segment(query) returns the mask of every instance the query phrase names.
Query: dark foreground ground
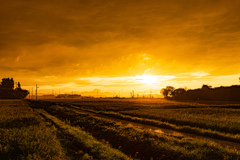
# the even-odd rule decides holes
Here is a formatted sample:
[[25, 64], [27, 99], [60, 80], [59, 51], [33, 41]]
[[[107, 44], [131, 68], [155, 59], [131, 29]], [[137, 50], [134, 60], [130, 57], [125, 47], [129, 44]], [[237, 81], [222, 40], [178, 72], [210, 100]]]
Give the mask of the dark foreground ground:
[[[207, 103], [202, 104], [190, 102], [175, 102], [162, 99], [52, 99], [54, 100], [42, 101], [0, 100], [0, 112], [1, 116], [0, 127], [1, 134], [0, 155], [4, 159], [239, 159], [240, 130], [239, 119], [240, 112], [238, 108], [238, 103], [231, 104]], [[225, 145], [218, 141], [226, 142]]]

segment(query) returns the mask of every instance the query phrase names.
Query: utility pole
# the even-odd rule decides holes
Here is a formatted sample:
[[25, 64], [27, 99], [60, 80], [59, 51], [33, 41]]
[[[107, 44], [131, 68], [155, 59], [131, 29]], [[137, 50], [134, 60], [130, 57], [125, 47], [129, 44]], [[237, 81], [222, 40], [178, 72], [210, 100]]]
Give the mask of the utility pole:
[[37, 100], [37, 90], [39, 87], [38, 88], [36, 83], [36, 102]]

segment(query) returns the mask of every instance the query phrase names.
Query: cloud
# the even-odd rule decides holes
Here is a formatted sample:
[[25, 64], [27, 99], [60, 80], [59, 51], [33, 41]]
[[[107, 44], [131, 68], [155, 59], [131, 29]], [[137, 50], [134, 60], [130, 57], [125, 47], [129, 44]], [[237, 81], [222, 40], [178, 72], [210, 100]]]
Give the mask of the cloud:
[[[104, 0], [76, 1], [78, 0], [60, 1], [42, 1], [38, 0], [30, 1], [11, 0], [11, 2], [2, 2], [0, 8], [0, 51], [1, 71], [4, 77], [10, 75], [23, 80], [29, 83], [35, 79], [53, 75], [62, 79], [63, 83], [68, 80], [80, 77], [128, 77], [145, 74], [170, 76], [175, 75], [177, 77], [181, 73], [196, 79], [205, 79], [210, 76], [216, 76], [233, 75], [238, 74], [240, 65], [240, 48], [239, 44], [240, 40], [239, 1], [232, 0], [228, 1], [218, 1], [210, 0], [196, 1], [186, 0], [182, 1], [136, 0], [129, 1], [125, 0], [118, 0], [114, 1]], [[43, 83], [60, 83], [60, 80], [54, 79]], [[84, 85], [90, 85], [92, 82], [87, 81]], [[113, 83], [110, 85], [116, 85], [119, 83]], [[28, 78], [23, 79], [23, 75]]]
[[146, 74], [139, 76], [120, 77], [84, 77], [78, 78], [75, 80], [80, 82], [76, 82], [79, 84], [84, 83], [82, 84], [90, 83], [87, 85], [93, 86], [97, 86], [114, 87], [129, 87], [144, 86], [149, 82], [151, 83], [150, 86], [155, 86], [161, 84], [162, 82], [170, 80], [175, 78], [175, 76], [171, 76], [153, 75], [144, 75]]
[[210, 75], [209, 73], [205, 73], [204, 71], [198, 71], [200, 72], [186, 73], [182, 73], [179, 75], [190, 75], [194, 77], [195, 78], [200, 78]]

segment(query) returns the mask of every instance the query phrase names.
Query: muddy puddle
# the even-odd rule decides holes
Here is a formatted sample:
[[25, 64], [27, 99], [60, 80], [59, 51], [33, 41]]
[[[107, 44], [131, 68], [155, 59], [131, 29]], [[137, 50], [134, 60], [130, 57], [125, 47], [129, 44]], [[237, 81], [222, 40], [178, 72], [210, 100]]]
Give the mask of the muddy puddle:
[[240, 151], [240, 143], [223, 140], [216, 139], [202, 136], [197, 135], [193, 134], [176, 131], [174, 130], [166, 129], [150, 125], [143, 124], [119, 119], [103, 115], [95, 113], [90, 112], [85, 110], [74, 108], [72, 108], [79, 112], [91, 115], [97, 117], [108, 119], [126, 126], [132, 126], [137, 128], [146, 130], [161, 134], [165, 134], [165, 135], [173, 137], [182, 139], [197, 140], [206, 141], [210, 142], [215, 143], [224, 147], [226, 147]]

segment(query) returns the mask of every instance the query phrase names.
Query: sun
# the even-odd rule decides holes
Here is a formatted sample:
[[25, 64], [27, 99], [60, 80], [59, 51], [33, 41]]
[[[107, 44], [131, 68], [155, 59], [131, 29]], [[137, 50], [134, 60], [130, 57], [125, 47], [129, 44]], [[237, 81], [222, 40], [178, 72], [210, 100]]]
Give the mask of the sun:
[[153, 75], [149, 75], [143, 74], [145, 75], [139, 76], [140, 81], [145, 84], [152, 84], [157, 82], [157, 78], [159, 77]]

